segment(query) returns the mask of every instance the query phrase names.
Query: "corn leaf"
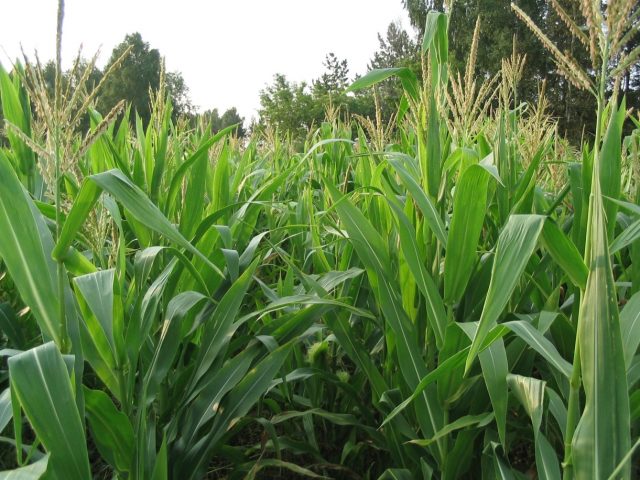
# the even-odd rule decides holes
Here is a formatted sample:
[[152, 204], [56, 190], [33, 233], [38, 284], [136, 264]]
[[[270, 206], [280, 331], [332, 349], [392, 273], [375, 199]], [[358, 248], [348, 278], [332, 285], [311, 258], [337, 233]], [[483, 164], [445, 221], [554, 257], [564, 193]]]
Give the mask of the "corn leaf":
[[34, 431], [51, 456], [48, 471], [58, 479], [73, 479], [84, 480], [91, 478], [85, 434], [80, 415], [77, 409], [67, 366], [56, 346], [51, 342], [11, 357], [8, 361], [11, 385]]
[[542, 233], [542, 238], [544, 246], [549, 252], [554, 260], [560, 265], [573, 283], [573, 284], [582, 289], [585, 287], [588, 274], [588, 269], [583, 260], [577, 248], [573, 243], [556, 224], [550, 219], [546, 219]]
[[10, 471], [0, 471], [0, 480], [37, 480], [43, 477], [47, 470], [50, 456], [51, 455], [47, 454], [33, 463]]
[[103, 391], [84, 388], [86, 413], [94, 440], [103, 458], [120, 472], [131, 472], [134, 450], [134, 433], [132, 425], [125, 414], [117, 410], [110, 398]]
[[221, 277], [225, 276], [210, 260], [191, 244], [148, 198], [140, 188], [135, 185], [118, 170], [112, 170], [91, 176], [85, 179], [77, 198], [65, 222], [58, 242], [53, 252], [54, 259], [65, 259], [68, 249], [102, 191], [108, 192], [119, 201], [136, 220], [151, 229], [163, 235], [180, 247], [185, 249], [199, 258], [212, 270]]
[[627, 370], [630, 368], [633, 358], [637, 351], [640, 344], [640, 292], [637, 292], [627, 303], [620, 314], [620, 322], [621, 336], [623, 341], [623, 345], [625, 364]]
[[21, 184], [4, 153], [0, 150], [0, 232], [0, 257], [4, 262], [25, 304], [29, 306], [45, 338], [59, 343], [61, 339], [61, 320], [59, 316], [59, 301], [56, 284], [56, 266], [51, 257], [53, 246], [53, 239], [42, 216]]
[[[586, 253], [585, 258], [590, 271], [580, 307], [578, 322], [578, 337], [583, 384], [585, 395], [585, 406], [572, 440], [573, 465], [576, 478], [607, 478], [614, 470], [630, 448], [629, 398], [626, 379], [625, 362], [616, 295], [608, 247], [606, 222], [598, 178], [594, 173], [590, 201]], [[628, 477], [629, 471], [627, 466], [623, 471], [622, 477]], [[594, 172], [598, 171], [596, 163]]]
[[498, 319], [509, 300], [525, 267], [535, 248], [544, 223], [544, 217], [536, 215], [511, 215], [498, 240], [489, 287], [482, 312], [478, 329], [473, 339], [466, 363], [466, 371], [468, 371], [488, 333], [496, 324]]
[[488, 185], [491, 177], [488, 171], [480, 165], [472, 165], [463, 172], [456, 187], [453, 204], [453, 213], [447, 240], [444, 273], [444, 301], [448, 304], [455, 304], [461, 299], [472, 273], [477, 257], [477, 248], [485, 217]]
[[542, 420], [544, 408], [544, 400], [545, 386], [546, 382], [533, 378], [509, 374], [507, 380], [510, 388], [520, 402], [531, 419], [534, 432], [536, 464], [538, 476], [541, 480], [556, 480], [561, 478], [559, 461], [554, 449], [541, 431]]

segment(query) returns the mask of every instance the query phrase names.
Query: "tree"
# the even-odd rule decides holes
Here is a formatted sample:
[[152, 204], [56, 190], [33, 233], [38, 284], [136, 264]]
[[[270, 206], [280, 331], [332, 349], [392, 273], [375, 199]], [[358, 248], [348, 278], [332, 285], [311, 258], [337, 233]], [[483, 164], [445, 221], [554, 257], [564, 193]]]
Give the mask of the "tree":
[[285, 75], [275, 74], [273, 83], [260, 92], [260, 107], [259, 112], [262, 125], [271, 125], [284, 134], [289, 134], [297, 138], [303, 136], [316, 119], [313, 112], [317, 110], [313, 97], [307, 90], [307, 84], [303, 82], [297, 83], [288, 81]]
[[228, 109], [220, 116], [217, 108], [205, 111], [201, 116], [206, 123], [210, 124], [212, 133], [216, 133], [232, 125], [239, 124], [238, 128], [235, 131], [237, 136], [241, 138], [246, 135], [246, 131], [243, 125], [244, 121], [244, 118], [240, 116], [235, 107], [233, 107]]
[[122, 99], [126, 100], [140, 116], [145, 123], [149, 121], [151, 114], [149, 90], [157, 90], [159, 86], [161, 63], [160, 52], [156, 49], [151, 49], [148, 43], [144, 42], [139, 32], [126, 36], [123, 42], [115, 47], [105, 68], [107, 71], [130, 47], [130, 52], [105, 82], [100, 98], [100, 110], [107, 113]]
[[[346, 59], [341, 60], [333, 53], [327, 54], [323, 63], [325, 70], [323, 74], [317, 79], [313, 80], [311, 92], [314, 104], [311, 113], [315, 124], [320, 124], [325, 118], [325, 114], [328, 107], [337, 108], [344, 112], [363, 114], [363, 107], [367, 107], [366, 103], [364, 104], [355, 97], [346, 94], [346, 90], [350, 84], [348, 63]], [[371, 100], [371, 108], [369, 110], [373, 111], [373, 102]]]
[[402, 0], [403, 5], [409, 15], [412, 26], [418, 30], [421, 36], [424, 32], [428, 12], [431, 10], [443, 11], [444, 7], [444, 0]]
[[399, 22], [391, 22], [387, 28], [385, 37], [378, 33], [379, 48], [374, 54], [370, 64], [370, 68], [390, 68], [400, 66], [404, 66], [415, 67], [415, 63], [419, 63], [419, 49], [418, 42], [412, 38], [406, 30], [404, 30]]
[[297, 83], [288, 81], [284, 75], [279, 74], [275, 75], [273, 83], [261, 91], [260, 98], [261, 107], [259, 111], [260, 117], [259, 126], [263, 127], [267, 125], [273, 126], [281, 133], [290, 135], [298, 139], [304, 136], [312, 126], [318, 126], [326, 119], [326, 112], [329, 107], [338, 108], [343, 113], [357, 114], [364, 116], [370, 116], [374, 114], [375, 110], [373, 99], [369, 92], [359, 92], [355, 95], [347, 95], [346, 90], [351, 82], [347, 60], [338, 58], [334, 53], [328, 53], [323, 63], [325, 70], [319, 77], [311, 82], [311, 89], [305, 82]]
[[335, 95], [342, 94], [349, 84], [349, 79], [348, 75], [349, 71], [348, 65], [346, 59], [341, 60], [332, 52], [327, 54], [323, 63], [325, 67], [325, 71], [320, 78], [312, 82], [314, 95], [320, 97], [328, 95]]
[[[421, 61], [418, 41], [413, 39], [402, 27], [400, 23], [393, 22], [388, 25], [385, 37], [378, 33], [379, 49], [374, 53], [368, 69], [378, 69], [398, 67], [407, 67], [412, 69], [417, 76], [421, 77]], [[395, 77], [380, 83], [377, 90], [381, 100], [382, 115], [386, 120], [394, 113], [403, 94], [403, 88]]]
[[227, 127], [236, 124], [240, 124], [236, 130], [237, 137], [244, 137], [246, 133], [243, 124], [244, 118], [240, 116], [235, 107], [231, 107], [225, 111], [220, 119], [221, 123], [220, 127], [223, 129]]
[[[122, 99], [130, 103], [146, 124], [149, 120], [151, 115], [150, 97], [149, 92], [159, 89], [162, 62], [159, 50], [150, 48], [150, 44], [144, 41], [139, 33], [134, 33], [126, 36], [123, 42], [115, 47], [105, 68], [105, 72], [119, 59], [129, 47], [130, 51], [121, 63], [109, 76], [105, 82], [99, 99], [99, 110], [106, 113]], [[168, 72], [166, 76], [167, 89], [173, 104], [175, 116], [192, 113], [193, 108], [189, 99], [188, 89], [180, 72]]]
[[[70, 82], [73, 91], [80, 81], [86, 70], [90, 65], [89, 61], [84, 58], [79, 58], [74, 67], [66, 71], [62, 72], [61, 81], [61, 85], [64, 92], [68, 87]], [[54, 60], [50, 60], [45, 65], [42, 73], [49, 96], [54, 97], [56, 68]], [[85, 84], [85, 89], [90, 92], [99, 83], [103, 76], [102, 71], [93, 64]]]
[[166, 72], [166, 81], [167, 89], [172, 100], [174, 117], [177, 117], [185, 115], [190, 116], [194, 114], [194, 106], [192, 105], [189, 93], [189, 89], [185, 82], [181, 72]]
[[[552, 58], [525, 25], [519, 21], [511, 9], [510, 3], [503, 0], [455, 0], [451, 12], [449, 30], [450, 59], [453, 71], [463, 71], [468, 56], [476, 18], [481, 18], [481, 38], [476, 63], [476, 75], [481, 78], [488, 78], [500, 69], [502, 59], [510, 56], [513, 48], [513, 40], [515, 35], [517, 52], [527, 56], [523, 78], [519, 86], [518, 96], [521, 101], [535, 102], [538, 94], [538, 86], [543, 79], [547, 79], [547, 92], [553, 115], [559, 119], [561, 131], [574, 141], [579, 141], [585, 126], [589, 128], [595, 123], [593, 117], [593, 101], [588, 93], [576, 90], [557, 72]], [[561, 51], [568, 51], [579, 61], [587, 60], [587, 53], [573, 40], [566, 27], [548, 2], [541, 0], [518, 0], [518, 4], [548, 36], [554, 40]], [[423, 33], [427, 14], [430, 9], [441, 9], [443, 1], [431, 0], [403, 0], [412, 24]], [[579, 6], [563, 1], [569, 14], [577, 13]]]

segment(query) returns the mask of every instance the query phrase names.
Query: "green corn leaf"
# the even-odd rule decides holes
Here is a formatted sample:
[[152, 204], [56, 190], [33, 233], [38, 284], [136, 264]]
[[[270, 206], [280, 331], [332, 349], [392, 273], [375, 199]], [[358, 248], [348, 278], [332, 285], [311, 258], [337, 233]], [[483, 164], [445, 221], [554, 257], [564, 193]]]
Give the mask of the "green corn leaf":
[[204, 141], [202, 143], [195, 152], [178, 167], [172, 177], [167, 197], [168, 201], [171, 205], [175, 204], [176, 198], [184, 177], [189, 169], [204, 156], [206, 158], [208, 152], [213, 145], [224, 138], [230, 133], [237, 128], [237, 125], [231, 125], [221, 130], [211, 137]]
[[640, 239], [640, 218], [623, 230], [623, 231], [611, 244], [610, 249], [610, 253], [614, 254], [626, 247], [632, 244]]
[[624, 356], [626, 369], [628, 370], [637, 351], [640, 344], [640, 292], [637, 292], [627, 303], [620, 314], [620, 327], [623, 344]]
[[328, 477], [320, 475], [307, 468], [305, 468], [296, 464], [277, 459], [263, 459], [261, 458], [254, 462], [247, 464], [246, 468], [250, 469], [249, 473], [244, 478], [244, 480], [253, 480], [256, 478], [256, 474], [261, 470], [265, 468], [271, 468], [284, 469], [293, 473], [297, 477], [302, 477], [328, 480], [332, 477]]
[[0, 471], [0, 480], [37, 480], [43, 477], [47, 471], [50, 455], [48, 454], [33, 463], [10, 471]]
[[[115, 275], [115, 269], [108, 269], [77, 277], [73, 281], [77, 288], [79, 293], [89, 309], [84, 316], [86, 322], [90, 315], [97, 320], [96, 324], [92, 330], [92, 336], [97, 337], [102, 336], [106, 342], [112, 356], [115, 356], [117, 349], [114, 333], [114, 296], [113, 287]], [[115, 326], [115, 332], [122, 334], [122, 326]]]
[[553, 390], [546, 386], [546, 395], [549, 400], [548, 405], [548, 410], [555, 419], [562, 434], [563, 439], [566, 435], [567, 416], [568, 414], [567, 409], [562, 398]]
[[[425, 156], [426, 162], [422, 163], [426, 177], [426, 182], [429, 194], [433, 198], [437, 198], [439, 194], [442, 177], [442, 150], [440, 130], [440, 115], [436, 96], [432, 89], [429, 100], [429, 117], [426, 135], [426, 146], [420, 141], [420, 154]], [[440, 74], [435, 76], [439, 78]], [[434, 59], [432, 56], [432, 63]]]
[[550, 219], [546, 219], [542, 232], [542, 238], [544, 247], [548, 250], [552, 257], [563, 269], [575, 285], [583, 290], [586, 285], [588, 270], [577, 248], [573, 243], [556, 224]]
[[[347, 198], [342, 196], [333, 184], [325, 180], [325, 185], [334, 203], [334, 206], [346, 228], [359, 256], [370, 272], [374, 272], [382, 281], [378, 282], [379, 303], [385, 318], [397, 338], [397, 353], [399, 365], [405, 380], [411, 389], [415, 390], [422, 379], [427, 373], [426, 365], [419, 352], [414, 327], [403, 309], [394, 280], [395, 276], [391, 268], [390, 259], [380, 235], [362, 213]], [[433, 385], [429, 385], [419, 393], [420, 406], [426, 414], [418, 417], [424, 435], [431, 436], [443, 426], [444, 418], [442, 408], [437, 399], [437, 391]], [[443, 448], [439, 441], [438, 448]]]
[[[153, 157], [153, 171], [150, 186], [150, 193], [149, 197], [154, 204], [158, 205], [158, 198], [163, 176], [166, 166], [166, 160], [167, 144], [169, 133], [169, 123], [171, 119], [172, 108], [170, 107], [165, 109], [163, 118], [159, 119], [161, 123], [155, 131], [155, 151]], [[151, 131], [151, 123], [148, 128], [148, 132]]]
[[446, 250], [444, 274], [444, 301], [448, 304], [455, 304], [461, 299], [472, 273], [477, 257], [477, 248], [485, 217], [488, 185], [491, 176], [487, 170], [479, 165], [472, 165], [463, 172], [456, 187], [453, 204], [453, 213], [446, 246]]
[[148, 405], [153, 401], [161, 383], [164, 379], [173, 363], [182, 339], [181, 331], [184, 327], [182, 323], [186, 316], [190, 314], [192, 310], [198, 310], [208, 298], [199, 293], [188, 291], [179, 294], [170, 301], [166, 309], [165, 319], [162, 325], [159, 339], [143, 384], [144, 400]]
[[[118, 360], [122, 354], [123, 334], [122, 317], [114, 315], [114, 270], [110, 269], [96, 272], [74, 278], [73, 282], [75, 287], [79, 308], [82, 314], [81, 336], [83, 349], [87, 360], [98, 376], [104, 383], [115, 397], [120, 400], [121, 389], [120, 380], [117, 370]], [[119, 317], [119, 321], [113, 320]]]
[[77, 198], [65, 222], [58, 242], [53, 252], [54, 259], [64, 259], [68, 249], [102, 191], [110, 193], [116, 200], [120, 202], [135, 219], [149, 228], [163, 235], [177, 245], [195, 255], [222, 278], [225, 278], [222, 273], [210, 260], [191, 244], [148, 198], [140, 188], [135, 185], [118, 170], [112, 170], [94, 175], [85, 179]]
[[[483, 377], [490, 399], [492, 405], [500, 439], [502, 445], [506, 445], [506, 428], [508, 397], [507, 376], [509, 372], [507, 356], [503, 340], [499, 335], [495, 340], [491, 340], [486, 348], [481, 349], [479, 356]], [[477, 336], [477, 332], [478, 326], [477, 322], [466, 322], [457, 324], [471, 340]]]
[[529, 323], [522, 321], [513, 321], [500, 324], [509, 329], [528, 344], [532, 348], [542, 356], [561, 373], [568, 379], [571, 377], [572, 365], [563, 358], [552, 343], [540, 332]]
[[427, 13], [427, 16], [422, 45], [422, 51], [426, 53], [434, 44], [437, 48], [441, 48], [443, 41], [442, 37], [446, 37], [447, 33], [447, 14], [433, 10]]
[[227, 334], [236, 320], [245, 295], [252, 281], [252, 278], [258, 264], [258, 260], [255, 260], [251, 265], [234, 283], [225, 294], [219, 303], [212, 315], [212, 319], [211, 323], [205, 331], [201, 341], [195, 371], [191, 383], [191, 389], [209, 369], [218, 355], [224, 343], [229, 341]]
[[56, 266], [51, 257], [53, 246], [53, 238], [42, 217], [18, 179], [6, 156], [0, 150], [0, 232], [0, 254], [25, 304], [29, 306], [45, 338], [54, 340], [58, 345], [62, 337], [56, 277]]
[[521, 480], [521, 477], [516, 477], [513, 471], [508, 464], [508, 463], [500, 451], [501, 449], [498, 443], [491, 441], [488, 446], [485, 447], [485, 452], [490, 452], [490, 473], [485, 471], [485, 467], [483, 464], [483, 478], [505, 480]]
[[398, 157], [391, 157], [388, 161], [393, 167], [400, 178], [403, 184], [411, 194], [423, 215], [426, 221], [438, 240], [444, 245], [446, 245], [447, 239], [444, 223], [433, 203], [429, 197], [422, 189], [417, 181]]
[[480, 320], [479, 326], [472, 342], [466, 364], [465, 370], [468, 371], [488, 333], [496, 324], [498, 319], [509, 300], [525, 267], [535, 248], [544, 223], [544, 217], [536, 215], [511, 215], [500, 236], [497, 243], [491, 278]]
[[379, 476], [377, 480], [413, 480], [414, 478], [410, 470], [404, 469], [395, 468], [391, 468], [384, 471], [382, 475]]
[[[20, 84], [13, 81], [0, 64], [0, 97], [4, 118], [15, 126], [28, 137], [31, 137], [31, 106], [27, 96], [20, 90], [23, 88]], [[36, 162], [34, 153], [24, 141], [14, 132], [10, 129], [6, 129], [6, 136], [16, 157], [20, 172], [25, 180], [34, 174]], [[4, 125], [0, 125], [1, 130], [5, 130]], [[18, 65], [18, 69], [22, 68]]]
[[[624, 99], [619, 107], [612, 102], [610, 104], [612, 108], [608, 127], [603, 140], [602, 148], [600, 154], [599, 169], [600, 187], [602, 195], [611, 198], [617, 199], [620, 197], [621, 185], [621, 143], [622, 129], [626, 115], [626, 104]], [[616, 203], [608, 202], [603, 205], [608, 239], [611, 239], [615, 228], [618, 207]]]
[[10, 388], [6, 388], [0, 395], [0, 434], [4, 430], [12, 418], [12, 412], [11, 395]]
[[614, 203], [620, 207], [624, 210], [629, 212], [636, 216], [640, 217], [640, 205], [624, 201], [625, 200], [615, 198], [607, 197], [605, 195], [604, 199], [608, 202]]
[[545, 382], [538, 379], [516, 375], [509, 374], [507, 380], [510, 388], [520, 402], [531, 419], [534, 432], [536, 464], [538, 476], [541, 480], [559, 480], [561, 477], [559, 461], [554, 449], [541, 431], [542, 420], [544, 408]]
[[473, 446], [477, 437], [481, 432], [476, 429], [471, 430], [463, 430], [456, 435], [455, 441], [453, 446], [450, 450], [444, 470], [442, 480], [455, 480], [460, 478], [464, 478], [464, 474], [467, 473], [476, 457], [473, 452]]
[[638, 448], [640, 448], [640, 438], [638, 438], [634, 444], [622, 459], [614, 471], [610, 475], [607, 480], [616, 480], [616, 478], [620, 478], [618, 476], [630, 463], [632, 461], [633, 455]]
[[166, 435], [163, 439], [160, 450], [157, 455], [155, 461], [151, 477], [151, 480], [169, 480], [168, 465], [167, 440], [166, 441]]
[[[206, 205], [207, 171], [209, 167], [209, 158], [207, 152], [204, 152], [191, 167], [190, 175], [187, 177], [183, 203], [180, 209], [180, 230], [186, 238], [192, 238], [196, 228], [201, 219], [202, 213]], [[223, 158], [219, 158], [216, 166], [216, 170], [220, 168], [220, 164]], [[216, 208], [219, 205], [214, 202]], [[222, 204], [226, 206], [229, 202]], [[224, 155], [224, 159], [228, 155]], [[215, 192], [218, 193], [218, 188]]]
[[427, 446], [440, 438], [446, 437], [454, 431], [470, 427], [474, 427], [481, 428], [487, 425], [492, 421], [494, 417], [493, 413], [483, 413], [485, 414], [471, 415], [467, 415], [459, 418], [449, 423], [442, 429], [438, 432], [430, 439], [412, 440], [408, 443], [410, 443], [422, 446]]
[[409, 397], [396, 407], [394, 409], [385, 419], [381, 425], [381, 427], [387, 424], [403, 410], [423, 392], [425, 388], [431, 384], [446, 376], [452, 371], [462, 366], [467, 355], [468, 351], [468, 347], [446, 359], [434, 370], [425, 376], [420, 382], [410, 397]]
[[394, 211], [397, 221], [402, 251], [406, 258], [410, 270], [415, 280], [418, 287], [426, 300], [427, 314], [431, 326], [435, 334], [437, 347], [441, 348], [444, 342], [444, 337], [448, 320], [445, 307], [437, 287], [433, 279], [426, 269], [418, 248], [417, 242], [414, 231], [408, 219], [399, 205], [392, 201], [389, 202]]
[[257, 348], [248, 348], [228, 361], [219, 369], [208, 373], [197, 390], [197, 396], [189, 396], [195, 399], [189, 405], [184, 422], [179, 425], [185, 448], [191, 448], [196, 442], [198, 431], [212, 418], [218, 413], [221, 399], [242, 380], [249, 370], [253, 361], [259, 352]]
[[33, 429], [44, 446], [51, 455], [48, 471], [58, 479], [72, 479], [85, 480], [91, 478], [84, 428], [76, 405], [68, 368], [56, 346], [51, 342], [14, 356], [9, 359], [9, 369], [11, 384], [22, 407]]
[[208, 461], [209, 455], [227, 429], [230, 423], [244, 416], [266, 390], [274, 377], [280, 369], [290, 352], [293, 344], [286, 344], [271, 352], [251, 370], [247, 374], [227, 395], [221, 402], [220, 413], [215, 417], [212, 431], [205, 437], [207, 442], [201, 443], [203, 449], [194, 449], [189, 452], [193, 457], [189, 456], [185, 457], [186, 462], [192, 461], [193, 473], [189, 478], [193, 479], [200, 478], [199, 471]]
[[131, 472], [134, 452], [134, 433], [132, 425], [125, 414], [117, 410], [115, 406], [107, 394], [99, 390], [92, 390], [84, 387], [86, 414], [93, 437], [102, 457], [120, 472]]
[[355, 91], [370, 87], [393, 76], [397, 76], [400, 80], [404, 89], [412, 99], [417, 100], [419, 96], [419, 91], [418, 82], [416, 77], [412, 70], [406, 67], [393, 68], [375, 69], [371, 70], [364, 75], [353, 82], [347, 90], [347, 92]]
[[[579, 345], [582, 379], [585, 395], [585, 406], [572, 440], [572, 455], [575, 478], [607, 478], [615, 469], [631, 446], [630, 437], [629, 401], [625, 367], [625, 361], [616, 294], [608, 246], [606, 222], [598, 176], [594, 173], [590, 201], [586, 251], [585, 258], [590, 271], [581, 304], [577, 332]], [[628, 478], [629, 470], [626, 466], [621, 477]], [[593, 172], [598, 172], [597, 162]]]

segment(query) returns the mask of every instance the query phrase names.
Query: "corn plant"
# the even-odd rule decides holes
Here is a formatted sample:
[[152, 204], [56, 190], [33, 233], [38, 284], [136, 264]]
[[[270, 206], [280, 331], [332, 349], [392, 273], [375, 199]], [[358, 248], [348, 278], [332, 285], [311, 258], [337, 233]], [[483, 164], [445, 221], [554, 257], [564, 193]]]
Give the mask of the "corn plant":
[[[349, 87], [354, 91], [396, 76], [405, 93], [392, 124], [333, 113], [299, 145], [269, 132], [240, 145], [231, 127], [214, 135], [203, 124], [192, 128], [173, 120], [163, 81], [152, 97], [152, 117], [147, 127], [135, 116], [93, 111], [91, 92], [65, 92], [61, 82], [53, 99], [47, 97], [33, 63], [0, 74], [8, 146], [0, 151], [0, 255], [5, 290], [0, 307], [1, 350], [0, 443], [9, 445], [16, 469], [0, 477], [87, 479], [101, 474], [120, 479], [253, 478], [295, 475], [328, 478], [542, 478], [551, 479], [632, 478], [640, 424], [640, 316], [640, 191], [638, 182], [639, 120], [630, 116], [614, 82], [639, 54], [621, 48], [632, 38], [638, 15], [634, 2], [581, 3], [582, 19], [570, 19], [558, 1], [551, 5], [590, 54], [592, 64], [585, 69], [559, 50], [516, 5], [514, 10], [552, 52], [559, 68], [575, 86], [592, 91], [598, 115], [596, 135], [580, 148], [568, 148], [545, 111], [544, 84], [537, 105], [520, 104], [517, 89], [525, 59], [515, 51], [484, 84], [475, 78], [474, 66], [482, 20], [478, 20], [464, 75], [450, 70], [448, 59], [448, 12], [430, 12], [424, 31], [422, 82], [406, 67], [371, 71]], [[84, 113], [91, 118], [86, 135], [68, 128]], [[636, 130], [623, 139], [624, 122], [634, 122]]]

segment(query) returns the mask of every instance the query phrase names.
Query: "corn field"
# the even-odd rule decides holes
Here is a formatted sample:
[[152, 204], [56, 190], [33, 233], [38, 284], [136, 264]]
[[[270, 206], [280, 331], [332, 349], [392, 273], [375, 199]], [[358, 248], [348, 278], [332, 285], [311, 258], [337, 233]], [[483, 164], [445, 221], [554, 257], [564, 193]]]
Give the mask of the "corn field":
[[[475, 77], [475, 40], [464, 72], [449, 71], [447, 13], [429, 13], [423, 45], [423, 81], [406, 68], [375, 70], [357, 80], [349, 90], [366, 89], [394, 77], [401, 82], [405, 96], [390, 124], [329, 110], [326, 121], [308, 133], [303, 148], [269, 130], [241, 142], [230, 127], [214, 135], [207, 127], [172, 121], [172, 107], [162, 86], [153, 96], [151, 122], [130, 122], [126, 104], [101, 114], [93, 109], [95, 94], [80, 80], [76, 86], [56, 82], [54, 96], [47, 93], [37, 61], [0, 70], [0, 85], [6, 141], [0, 152], [0, 459], [0, 479], [191, 479], [214, 478], [461, 479], [640, 479], [638, 455], [640, 424], [640, 118], [618, 94], [616, 79], [640, 54], [623, 50], [640, 11], [632, 12], [633, 1], [582, 2], [583, 19], [563, 18], [591, 55], [593, 65], [581, 66], [556, 47], [517, 6], [513, 10], [553, 54], [558, 68], [576, 87], [592, 91], [597, 112], [596, 134], [575, 148], [558, 135], [541, 87], [537, 104], [519, 104], [517, 91], [525, 59], [514, 50], [493, 79]], [[84, 135], [75, 128], [82, 116], [90, 115], [91, 129]]]

